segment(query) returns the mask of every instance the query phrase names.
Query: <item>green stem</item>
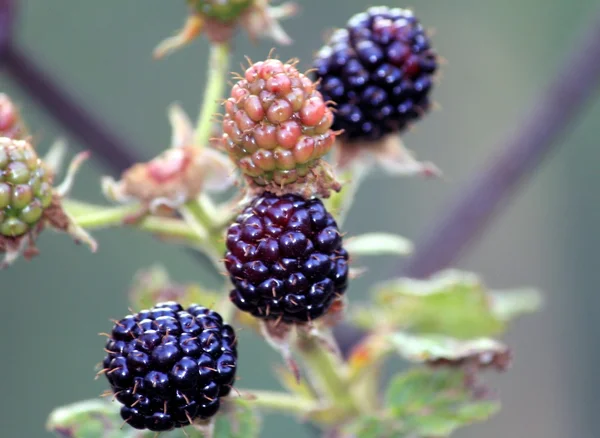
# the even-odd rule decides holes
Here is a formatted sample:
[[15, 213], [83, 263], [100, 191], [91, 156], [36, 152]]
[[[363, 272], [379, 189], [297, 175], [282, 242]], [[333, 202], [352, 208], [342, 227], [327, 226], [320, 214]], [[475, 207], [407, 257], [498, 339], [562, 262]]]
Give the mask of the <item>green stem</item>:
[[251, 403], [265, 410], [292, 414], [303, 415], [309, 414], [317, 408], [317, 404], [315, 400], [313, 400], [295, 395], [280, 392], [259, 390], [247, 390], [243, 389], [239, 391], [243, 394], [248, 394], [253, 396]]
[[215, 252], [215, 254], [223, 255], [226, 251], [225, 242], [223, 235], [223, 229], [217, 226], [216, 225], [213, 211], [214, 207], [211, 200], [207, 197], [202, 197], [198, 200], [189, 202], [185, 205], [189, 213], [197, 222], [199, 226], [207, 231], [207, 238]]
[[194, 217], [198, 222], [201, 225], [205, 228], [210, 232], [213, 225], [212, 219], [210, 215], [206, 210], [204, 205], [198, 201], [189, 201], [186, 205], [189, 211]]
[[332, 193], [330, 197], [324, 201], [328, 210], [332, 212], [335, 216], [338, 226], [342, 226], [352, 205], [357, 192], [368, 172], [368, 169], [364, 164], [356, 163], [351, 165], [348, 169], [344, 170], [340, 179], [345, 183], [341, 191], [337, 193]]
[[211, 134], [211, 130], [213, 125], [212, 120], [213, 116], [218, 112], [219, 100], [222, 98], [228, 75], [228, 71], [230, 52], [230, 48], [229, 43], [211, 44], [209, 64], [208, 62], [207, 80], [204, 92], [204, 98], [201, 107], [195, 134], [195, 142], [198, 147], [203, 147], [208, 144]]
[[297, 345], [299, 353], [308, 371], [308, 377], [322, 397], [350, 415], [359, 412], [353, 400], [349, 393], [349, 387], [347, 379], [348, 371], [346, 366], [342, 360], [325, 346], [322, 341], [312, 334], [300, 333]]
[[[84, 204], [76, 201], [71, 205], [71, 201], [65, 199], [63, 206], [67, 212], [72, 216], [77, 224], [81, 227], [89, 230], [112, 227], [122, 226], [126, 225], [126, 219], [139, 213], [141, 207], [138, 205], [132, 205], [112, 207], [88, 204]], [[147, 216], [132, 224], [132, 226], [141, 230], [167, 237], [177, 238], [186, 241], [192, 246], [206, 243], [189, 225], [179, 219]]]

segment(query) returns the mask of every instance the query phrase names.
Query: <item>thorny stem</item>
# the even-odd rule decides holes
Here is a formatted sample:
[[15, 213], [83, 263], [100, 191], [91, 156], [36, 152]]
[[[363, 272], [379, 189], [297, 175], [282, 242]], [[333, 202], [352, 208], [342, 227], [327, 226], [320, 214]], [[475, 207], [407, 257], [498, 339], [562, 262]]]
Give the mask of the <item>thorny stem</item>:
[[195, 134], [195, 144], [199, 147], [203, 147], [207, 146], [211, 136], [211, 132], [213, 125], [213, 117], [218, 111], [219, 102], [223, 95], [228, 75], [228, 70], [230, 54], [230, 47], [228, 43], [222, 43], [220, 44], [212, 44], [210, 48], [210, 56], [208, 64], [207, 77], [203, 100], [200, 111]]

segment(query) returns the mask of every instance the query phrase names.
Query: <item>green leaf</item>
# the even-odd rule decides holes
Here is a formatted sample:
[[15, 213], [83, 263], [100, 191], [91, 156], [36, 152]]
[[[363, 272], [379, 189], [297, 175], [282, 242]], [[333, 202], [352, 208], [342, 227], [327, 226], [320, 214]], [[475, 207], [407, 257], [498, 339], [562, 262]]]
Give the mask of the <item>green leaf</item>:
[[481, 338], [470, 340], [461, 340], [439, 335], [417, 336], [401, 332], [390, 335], [390, 341], [401, 356], [410, 361], [417, 363], [428, 362], [444, 364], [449, 363], [459, 364], [468, 361], [472, 364], [481, 367], [495, 366], [500, 369], [505, 369], [510, 361], [510, 351], [505, 345], [495, 340], [487, 338]]
[[418, 368], [396, 376], [392, 381], [385, 396], [386, 404], [389, 414], [397, 423], [402, 425], [403, 432], [408, 435], [444, 437], [449, 435], [459, 428], [477, 422], [486, 420], [498, 410], [499, 406], [497, 402], [486, 400], [476, 400], [472, 393], [472, 389], [465, 384], [465, 372], [459, 369], [442, 369]]
[[[157, 434], [153, 432], [136, 430], [126, 425], [120, 415], [120, 404], [102, 400], [94, 399], [76, 403], [58, 408], [51, 413], [47, 422], [47, 430], [52, 432], [60, 438], [154, 438]], [[213, 438], [258, 438], [260, 433], [260, 420], [249, 402], [238, 397], [229, 399], [223, 401], [220, 411], [214, 418], [215, 420]], [[204, 438], [203, 432], [193, 426], [187, 426], [184, 431], [179, 429], [168, 432], [162, 433], [160, 437], [171, 438]]]
[[359, 325], [369, 328], [385, 325], [418, 333], [441, 334], [466, 339], [495, 336], [503, 332], [509, 319], [521, 313], [534, 310], [540, 302], [539, 296], [531, 291], [513, 292], [505, 294], [498, 292], [490, 293], [478, 277], [473, 274], [449, 269], [427, 280], [417, 280], [402, 278], [380, 284], [374, 291], [375, 298], [373, 307], [364, 307], [353, 315]]
[[407, 239], [397, 235], [386, 233], [368, 233], [361, 235], [352, 237], [347, 239], [344, 245], [346, 250], [352, 255], [356, 256], [367, 255], [405, 255], [411, 253], [413, 249], [412, 243]]
[[497, 318], [503, 321], [509, 321], [524, 314], [535, 313], [541, 306], [543, 301], [540, 292], [534, 289], [519, 289], [517, 290], [496, 291], [490, 292], [491, 300], [491, 307], [494, 314]]
[[176, 284], [171, 281], [165, 268], [159, 265], [156, 265], [148, 269], [144, 270], [137, 273], [130, 289], [130, 300], [135, 309], [147, 309], [162, 301], [176, 301], [185, 307], [194, 304], [198, 304], [206, 306], [212, 306], [219, 301], [219, 294], [214, 291], [206, 290], [200, 286], [195, 284]]
[[133, 430], [126, 425], [121, 429], [123, 423], [119, 411], [119, 404], [95, 399], [80, 402], [58, 408], [51, 413], [47, 422], [46, 428], [61, 438], [131, 438]]
[[401, 432], [401, 427], [392, 420], [388, 419], [383, 419], [372, 416], [364, 416], [356, 419], [344, 427], [344, 435], [363, 438], [401, 438], [407, 435]]
[[260, 430], [261, 426], [259, 417], [249, 401], [238, 398], [230, 398], [225, 406], [224, 412], [217, 416], [214, 432], [214, 438], [254, 438], [260, 436]]

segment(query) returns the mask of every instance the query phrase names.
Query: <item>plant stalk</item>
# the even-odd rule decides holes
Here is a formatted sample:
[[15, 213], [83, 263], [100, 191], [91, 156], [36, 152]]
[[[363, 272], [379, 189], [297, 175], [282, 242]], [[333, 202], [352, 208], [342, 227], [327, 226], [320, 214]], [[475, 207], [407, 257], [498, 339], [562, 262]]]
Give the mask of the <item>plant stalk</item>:
[[[63, 207], [75, 220], [78, 225], [88, 230], [122, 226], [127, 225], [127, 218], [135, 215], [139, 212], [141, 207], [138, 205], [132, 205], [113, 207], [85, 204], [74, 202], [72, 206], [69, 200], [63, 200]], [[132, 224], [135, 228], [165, 237], [169, 237], [179, 239], [187, 242], [191, 246], [207, 244], [190, 226], [180, 219], [147, 216]]]
[[213, 116], [218, 112], [219, 102], [223, 95], [228, 75], [228, 71], [230, 54], [230, 45], [227, 43], [212, 44], [210, 50], [210, 56], [208, 64], [207, 77], [203, 101], [201, 106], [195, 134], [195, 142], [198, 147], [204, 147], [209, 144], [213, 122]]
[[299, 333], [299, 337], [297, 343], [297, 350], [301, 357], [307, 369], [308, 377], [312, 382], [320, 396], [326, 401], [330, 402], [351, 415], [359, 411], [353, 400], [349, 395], [349, 390], [347, 378], [348, 372], [346, 365], [336, 354], [327, 348], [322, 340], [313, 335], [305, 333]]
[[253, 396], [252, 401], [253, 404], [263, 409], [276, 412], [300, 415], [307, 415], [317, 408], [317, 402], [314, 400], [299, 396], [280, 392], [260, 390], [249, 390], [243, 389], [239, 391], [243, 394], [248, 394]]

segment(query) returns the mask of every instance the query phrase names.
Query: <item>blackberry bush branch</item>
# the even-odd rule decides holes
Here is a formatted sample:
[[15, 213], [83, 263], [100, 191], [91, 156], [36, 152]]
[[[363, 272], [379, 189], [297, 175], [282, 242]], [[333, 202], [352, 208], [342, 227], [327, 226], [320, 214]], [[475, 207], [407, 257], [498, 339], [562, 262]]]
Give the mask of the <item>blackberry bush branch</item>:
[[499, 152], [484, 169], [468, 182], [463, 190], [458, 190], [461, 196], [441, 211], [447, 212], [425, 237], [422, 242], [417, 242], [416, 250], [404, 269], [404, 274], [411, 277], [426, 277], [452, 264], [483, 231], [500, 209], [535, 170], [552, 150], [592, 97], [600, 82], [600, 8], [582, 39], [576, 43], [575, 48], [565, 61], [555, 78], [550, 82], [532, 111], [515, 134], [497, 148]]
[[12, 33], [14, 18], [14, 0], [0, 0], [0, 67], [12, 42]]
[[7, 72], [28, 94], [34, 100], [50, 115], [68, 131], [80, 140], [94, 152], [94, 156], [103, 161], [105, 165], [115, 172], [123, 171], [136, 162], [141, 161], [135, 152], [136, 148], [126, 143], [113, 134], [111, 130], [98, 121], [81, 103], [76, 101], [65, 89], [18, 47], [13, 44], [6, 49], [3, 60]]

